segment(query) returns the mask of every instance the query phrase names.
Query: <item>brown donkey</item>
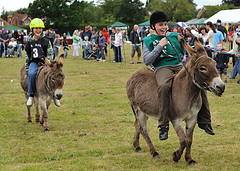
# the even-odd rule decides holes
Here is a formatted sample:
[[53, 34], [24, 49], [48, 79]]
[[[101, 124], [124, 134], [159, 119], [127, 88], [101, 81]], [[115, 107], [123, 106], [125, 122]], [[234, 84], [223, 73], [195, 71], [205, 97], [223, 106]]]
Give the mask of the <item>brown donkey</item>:
[[[45, 62], [47, 65], [40, 66], [36, 77], [36, 92], [34, 95], [34, 106], [36, 114], [36, 122], [40, 122], [40, 124], [44, 127], [44, 131], [48, 131], [49, 130], [48, 125], [48, 108], [53, 98], [60, 100], [63, 95], [62, 90], [62, 89], [64, 82], [64, 77], [65, 77], [62, 71], [63, 63], [63, 55], [61, 55], [58, 63], [55, 61], [51, 63], [45, 56]], [[25, 66], [23, 66], [21, 70], [21, 86], [24, 91], [25, 97], [27, 103], [28, 96], [27, 91], [28, 93], [28, 78], [25, 78]], [[28, 122], [32, 122], [31, 117], [30, 110], [30, 106], [25, 105], [27, 106]], [[40, 121], [40, 118], [38, 104], [40, 101], [40, 106], [42, 113], [42, 117]]]
[[[173, 78], [172, 90], [170, 103], [171, 109], [169, 109], [169, 117], [179, 138], [180, 146], [173, 154], [173, 161], [178, 162], [186, 147], [185, 158], [189, 165], [195, 163], [191, 156], [191, 149], [193, 132], [197, 119], [197, 115], [202, 105], [201, 90], [208, 90], [219, 96], [224, 92], [225, 86], [218, 74], [215, 61], [209, 57], [201, 43], [196, 38], [194, 41], [195, 50], [191, 47], [182, 39], [181, 42], [190, 55], [190, 59], [186, 65], [187, 71], [184, 67]], [[159, 105], [157, 93], [157, 83], [153, 71], [145, 68], [133, 73], [127, 82], [126, 88], [128, 97], [135, 115], [135, 132], [133, 144], [136, 151], [141, 151], [139, 144], [139, 135], [141, 133], [147, 144], [150, 150], [151, 155], [155, 158], [160, 158], [153, 145], [149, 136], [147, 124], [148, 117], [159, 118], [158, 107]], [[186, 134], [184, 131], [182, 122], [186, 121]]]

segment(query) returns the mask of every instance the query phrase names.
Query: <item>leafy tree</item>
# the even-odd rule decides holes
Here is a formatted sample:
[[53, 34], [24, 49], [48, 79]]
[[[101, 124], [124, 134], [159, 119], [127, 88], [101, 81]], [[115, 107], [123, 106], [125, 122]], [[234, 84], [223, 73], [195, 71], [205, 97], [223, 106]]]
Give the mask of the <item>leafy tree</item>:
[[21, 8], [17, 10], [18, 14], [27, 14], [28, 13], [28, 9], [26, 8]]
[[196, 4], [192, 3], [189, 3], [189, 0], [152, 0], [149, 4], [147, 9], [153, 12], [157, 10], [159, 10], [165, 12], [168, 18], [172, 21], [184, 21], [183, 18], [191, 18], [189, 17], [190, 15], [192, 17], [196, 15]]
[[0, 17], [6, 21], [7, 21], [7, 18], [10, 13], [11, 12], [8, 12], [4, 10], [4, 8], [3, 6], [1, 16]]
[[139, 0], [122, 0], [120, 7], [118, 10], [118, 12], [116, 14], [116, 19], [119, 21], [132, 25], [140, 23], [144, 21], [144, 17], [146, 14], [146, 12], [143, 6], [145, 5]]
[[212, 16], [218, 12], [222, 10], [225, 10], [237, 8], [233, 6], [235, 5], [224, 5], [220, 6], [207, 6], [206, 12], [205, 10], [202, 15], [201, 16], [201, 17], [208, 18]]
[[102, 1], [100, 6], [104, 13], [104, 19], [111, 23], [115, 21], [116, 19], [116, 15], [118, 12], [121, 4], [121, 0], [105, 0], [103, 3]]
[[225, 4], [231, 5], [231, 4], [235, 6], [240, 6], [240, 1], [238, 0], [222, 0], [222, 3]]
[[34, 2], [29, 4], [28, 10], [28, 14], [33, 18], [37, 17], [40, 18], [46, 16], [47, 16], [47, 24], [54, 24], [55, 27], [57, 27], [65, 25], [67, 16], [69, 11], [68, 8], [69, 8], [67, 4], [71, 2], [71, 0], [35, 0]]

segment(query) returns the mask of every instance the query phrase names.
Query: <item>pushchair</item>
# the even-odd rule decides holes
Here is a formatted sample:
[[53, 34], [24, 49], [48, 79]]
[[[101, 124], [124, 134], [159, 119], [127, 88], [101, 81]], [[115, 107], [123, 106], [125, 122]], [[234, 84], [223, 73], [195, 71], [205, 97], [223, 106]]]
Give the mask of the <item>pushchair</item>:
[[86, 40], [82, 42], [83, 52], [83, 58], [89, 60], [90, 60], [93, 56], [95, 60], [97, 57], [97, 47], [91, 42], [87, 40]]
[[94, 45], [92, 48], [87, 51], [86, 59], [89, 60], [93, 57], [95, 60], [97, 57], [97, 47]]

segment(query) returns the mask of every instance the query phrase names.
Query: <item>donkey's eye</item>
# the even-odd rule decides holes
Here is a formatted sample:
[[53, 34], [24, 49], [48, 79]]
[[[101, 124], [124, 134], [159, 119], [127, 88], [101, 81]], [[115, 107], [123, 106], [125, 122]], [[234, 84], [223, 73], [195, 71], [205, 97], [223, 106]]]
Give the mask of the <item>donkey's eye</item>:
[[202, 66], [198, 69], [202, 72], [207, 72], [207, 70], [205, 66]]
[[54, 82], [55, 82], [55, 79], [53, 78], [50, 79]]

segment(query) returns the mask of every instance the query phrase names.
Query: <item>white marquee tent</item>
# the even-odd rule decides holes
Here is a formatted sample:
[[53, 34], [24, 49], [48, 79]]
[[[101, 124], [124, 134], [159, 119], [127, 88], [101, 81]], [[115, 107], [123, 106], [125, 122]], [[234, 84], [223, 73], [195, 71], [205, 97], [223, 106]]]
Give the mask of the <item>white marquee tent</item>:
[[211, 21], [213, 24], [217, 22], [218, 19], [220, 19], [223, 24], [234, 23], [236, 23], [240, 21], [240, 9], [234, 9], [230, 10], [222, 10], [217, 13], [211, 17], [204, 21], [204, 23], [208, 23], [206, 22]]

